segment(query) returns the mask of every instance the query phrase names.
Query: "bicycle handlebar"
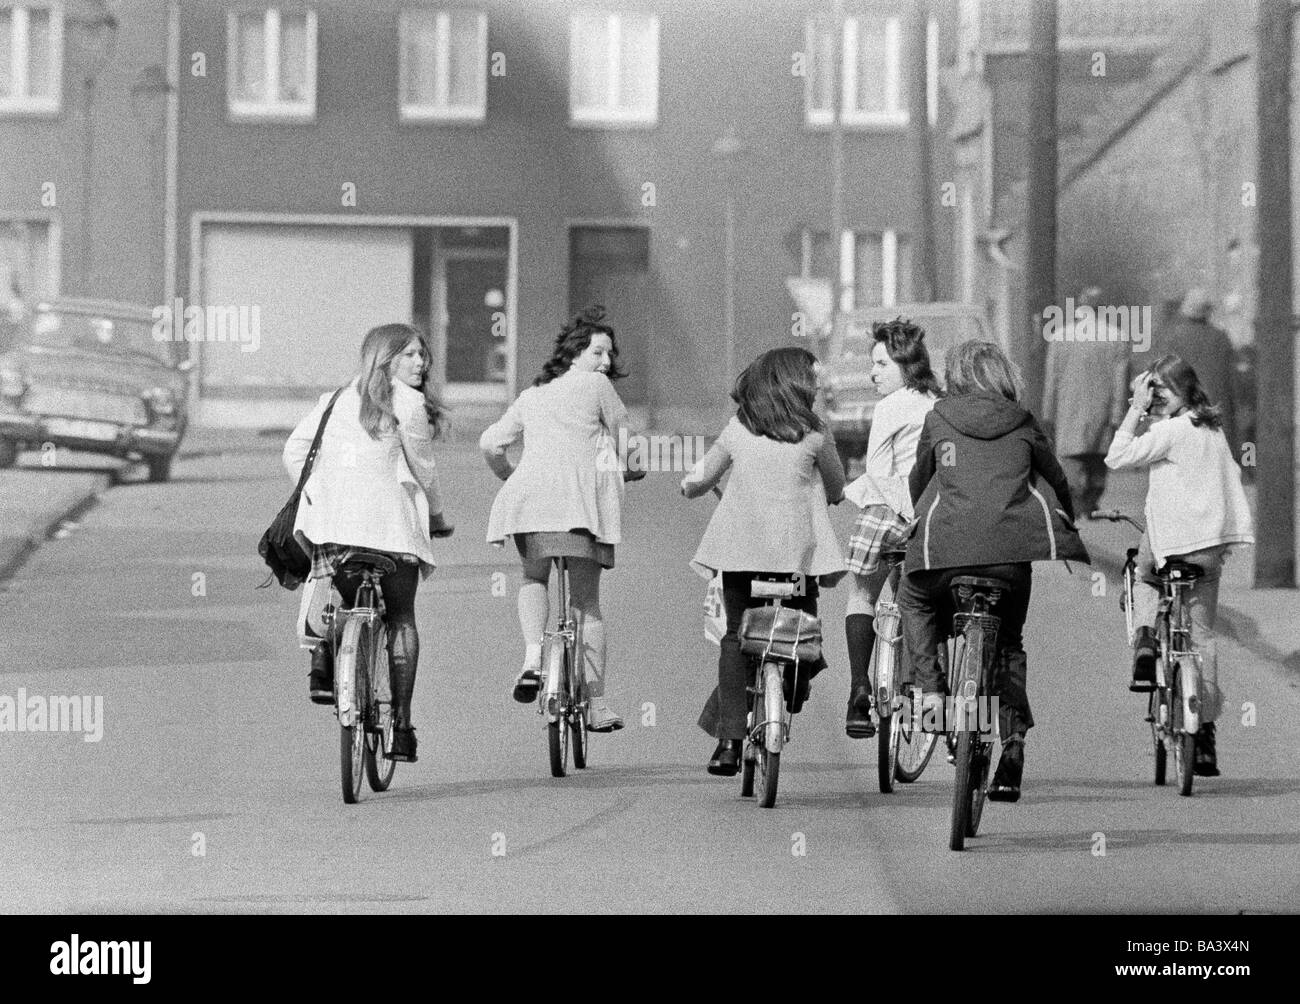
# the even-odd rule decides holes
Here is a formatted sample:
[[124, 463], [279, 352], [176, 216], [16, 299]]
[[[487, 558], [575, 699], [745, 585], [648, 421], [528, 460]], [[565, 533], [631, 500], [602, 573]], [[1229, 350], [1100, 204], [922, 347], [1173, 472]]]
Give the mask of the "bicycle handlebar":
[[1117, 509], [1109, 510], [1095, 510], [1090, 513], [1090, 517], [1095, 520], [1105, 520], [1113, 522], [1117, 522], [1124, 521], [1129, 523], [1142, 533], [1146, 532], [1144, 526], [1131, 517]]

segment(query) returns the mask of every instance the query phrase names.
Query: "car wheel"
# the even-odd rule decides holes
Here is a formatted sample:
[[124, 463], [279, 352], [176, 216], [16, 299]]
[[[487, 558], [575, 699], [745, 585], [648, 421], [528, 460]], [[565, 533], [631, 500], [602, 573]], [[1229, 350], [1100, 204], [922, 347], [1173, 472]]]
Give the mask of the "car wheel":
[[169, 455], [158, 457], [149, 457], [147, 461], [149, 477], [149, 481], [156, 483], [166, 482], [170, 476], [173, 457]]
[[0, 469], [8, 468], [14, 465], [18, 455], [17, 444], [7, 439], [0, 438]]

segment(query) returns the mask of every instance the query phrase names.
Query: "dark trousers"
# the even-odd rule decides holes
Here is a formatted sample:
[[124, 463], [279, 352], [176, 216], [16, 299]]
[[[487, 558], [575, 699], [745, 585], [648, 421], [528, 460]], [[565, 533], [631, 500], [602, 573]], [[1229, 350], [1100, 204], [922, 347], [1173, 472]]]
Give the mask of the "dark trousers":
[[1100, 501], [1105, 490], [1108, 470], [1104, 462], [1104, 454], [1099, 453], [1061, 457], [1060, 462], [1071, 489], [1073, 506], [1077, 517], [1082, 518], [1100, 506]]
[[962, 574], [1002, 579], [1010, 585], [991, 611], [1000, 618], [997, 659], [993, 687], [999, 701], [999, 729], [1004, 739], [1017, 732], [1024, 734], [1033, 724], [1027, 694], [1027, 664], [1023, 644], [1023, 628], [1031, 595], [1032, 565], [1027, 563], [915, 571], [903, 577], [898, 596], [902, 617], [905, 647], [915, 685], [924, 693], [947, 693], [948, 685], [937, 654], [950, 633], [955, 608], [951, 590], [952, 580]]
[[[415, 615], [415, 598], [420, 579], [420, 565], [398, 561], [396, 571], [384, 577], [381, 586], [384, 598], [394, 719], [399, 727], [408, 727], [419, 654], [419, 641]], [[342, 598], [344, 608], [353, 607], [360, 579], [339, 574], [334, 577], [334, 585]]]
[[[746, 609], [765, 605], [769, 600], [749, 596], [752, 578], [763, 573], [745, 572], [723, 572], [723, 589], [727, 628], [721, 642], [718, 669], [718, 684], [710, 695], [698, 721], [701, 728], [717, 739], [739, 740], [745, 738], [748, 707], [746, 690], [753, 672], [750, 658], [742, 653], [739, 636], [740, 623]], [[818, 587], [815, 578], [805, 578], [805, 595], [783, 600], [781, 605], [817, 614]], [[810, 678], [824, 666], [824, 661], [807, 668]]]

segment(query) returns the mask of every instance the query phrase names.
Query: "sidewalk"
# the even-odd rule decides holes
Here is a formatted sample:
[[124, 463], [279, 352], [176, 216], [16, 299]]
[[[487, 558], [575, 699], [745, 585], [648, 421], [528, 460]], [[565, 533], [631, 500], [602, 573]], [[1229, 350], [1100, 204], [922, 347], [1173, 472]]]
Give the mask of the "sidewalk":
[[[1300, 675], [1300, 591], [1283, 589], [1254, 589], [1253, 584], [1254, 547], [1233, 550], [1225, 563], [1219, 597], [1219, 631], [1258, 656], [1281, 666], [1292, 674]], [[1121, 575], [1127, 547], [1137, 547], [1139, 536], [1129, 524], [1087, 520], [1080, 518], [1080, 533], [1092, 557], [1094, 569], [1104, 572], [1114, 585]], [[1101, 508], [1119, 510], [1143, 523], [1146, 475], [1139, 472], [1110, 472]], [[1247, 487], [1247, 494], [1254, 508], [1254, 487]]]
[[112, 470], [42, 470], [38, 468], [19, 468], [0, 471], [0, 582], [8, 577], [66, 520], [73, 520], [90, 508], [111, 483]]

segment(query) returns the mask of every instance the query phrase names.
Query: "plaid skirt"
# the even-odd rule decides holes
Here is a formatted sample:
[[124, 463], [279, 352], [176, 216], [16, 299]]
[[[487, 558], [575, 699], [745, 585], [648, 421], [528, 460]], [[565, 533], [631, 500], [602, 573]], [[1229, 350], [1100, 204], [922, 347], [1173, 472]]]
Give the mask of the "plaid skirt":
[[880, 552], [903, 549], [910, 535], [912, 523], [884, 504], [873, 504], [864, 508], [858, 517], [849, 541], [849, 552], [846, 558], [846, 565], [851, 572], [858, 575], [869, 575], [882, 565]]
[[359, 548], [355, 546], [327, 542], [322, 544], [312, 546], [312, 565], [309, 579], [332, 578], [343, 558], [350, 551], [363, 550], [373, 553], [383, 554], [396, 563], [408, 562], [418, 564], [419, 560], [415, 555], [386, 552], [371, 548]]

